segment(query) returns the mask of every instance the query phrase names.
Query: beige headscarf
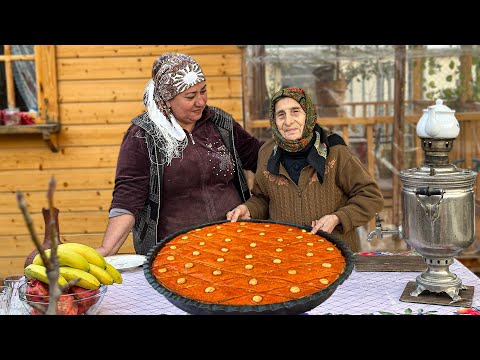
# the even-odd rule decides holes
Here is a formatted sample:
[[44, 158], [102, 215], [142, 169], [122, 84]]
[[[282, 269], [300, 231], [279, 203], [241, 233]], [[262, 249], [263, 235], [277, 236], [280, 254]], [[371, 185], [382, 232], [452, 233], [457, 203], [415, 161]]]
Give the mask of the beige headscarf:
[[144, 95], [144, 104], [150, 120], [155, 124], [154, 133], [154, 139], [164, 154], [163, 163], [170, 164], [172, 158], [177, 157], [181, 157], [183, 149], [186, 147], [188, 140], [184, 131], [178, 123], [166, 103], [178, 94], [199, 83], [205, 81], [205, 77], [198, 63], [189, 55], [177, 53], [165, 53], [158, 57], [155, 61], [152, 68], [152, 78], [147, 84]]

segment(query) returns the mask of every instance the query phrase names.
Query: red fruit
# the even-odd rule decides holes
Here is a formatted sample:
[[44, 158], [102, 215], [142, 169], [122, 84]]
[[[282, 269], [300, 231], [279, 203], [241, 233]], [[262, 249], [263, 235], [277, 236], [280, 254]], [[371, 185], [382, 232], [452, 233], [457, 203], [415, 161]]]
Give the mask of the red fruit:
[[57, 305], [57, 315], [77, 315], [78, 311], [78, 306], [75, 302], [75, 298], [70, 295], [60, 295]]
[[91, 305], [87, 304], [82, 304], [83, 301], [81, 301], [78, 305], [78, 310], [77, 314], [79, 315], [86, 314], [89, 309], [90, 309]]
[[[31, 315], [44, 315], [44, 312], [41, 311], [36, 309], [32, 309], [30, 312]], [[46, 312], [46, 309], [45, 310]]]
[[49, 285], [36, 279], [30, 279], [27, 284], [26, 295], [27, 300], [38, 302], [43, 302], [48, 303], [49, 299]]
[[81, 300], [77, 302], [79, 310], [78, 311], [79, 314], [82, 314], [88, 311], [89, 308], [96, 303], [100, 299], [94, 295], [99, 294], [100, 290], [99, 289], [89, 290], [75, 285], [70, 288], [76, 299]]

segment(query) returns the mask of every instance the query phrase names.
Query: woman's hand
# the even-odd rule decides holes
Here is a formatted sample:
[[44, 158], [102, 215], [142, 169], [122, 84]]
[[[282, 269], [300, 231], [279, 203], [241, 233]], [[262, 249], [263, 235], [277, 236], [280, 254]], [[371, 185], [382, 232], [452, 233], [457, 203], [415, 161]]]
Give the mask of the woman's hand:
[[311, 233], [315, 233], [319, 230], [321, 230], [328, 233], [331, 233], [334, 229], [340, 222], [338, 217], [335, 215], [326, 215], [321, 218], [317, 220], [312, 221], [312, 228]]
[[226, 218], [232, 222], [236, 222], [238, 218], [239, 219], [249, 219], [251, 218], [249, 210], [247, 206], [243, 204], [241, 204], [236, 207], [230, 211], [226, 213]]

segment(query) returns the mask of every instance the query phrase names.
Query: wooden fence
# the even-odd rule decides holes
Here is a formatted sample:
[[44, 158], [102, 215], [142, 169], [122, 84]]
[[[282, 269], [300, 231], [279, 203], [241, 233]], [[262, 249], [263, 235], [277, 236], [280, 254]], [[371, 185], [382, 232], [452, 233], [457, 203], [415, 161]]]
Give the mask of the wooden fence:
[[[480, 111], [473, 113], [457, 113], [455, 115], [460, 124], [460, 133], [455, 142], [449, 157], [449, 161], [462, 161], [462, 167], [467, 168], [474, 168], [480, 153], [476, 139], [479, 126], [476, 125], [480, 120]], [[373, 149], [374, 147], [374, 127], [378, 124], [393, 124], [394, 121], [393, 116], [377, 116], [373, 117], [367, 117], [345, 118], [331, 117], [319, 118], [317, 122], [324, 128], [342, 127], [342, 135], [347, 144], [349, 143], [349, 125], [361, 126], [365, 126], [365, 137], [367, 146], [368, 162], [366, 165], [371, 173], [374, 173], [375, 162]], [[251, 131], [254, 129], [271, 127], [268, 119], [248, 121], [246, 125], [247, 130]], [[420, 165], [423, 161], [423, 152], [421, 146], [421, 140], [417, 135], [416, 140], [416, 165]], [[419, 119], [419, 115], [409, 115], [405, 117], [406, 123], [410, 123], [415, 126]]]
[[[455, 116], [460, 124], [460, 133], [453, 145], [453, 148], [449, 155], [449, 162], [454, 163], [459, 167], [472, 169], [476, 171], [480, 170], [480, 153], [478, 140], [480, 133], [480, 112], [471, 112], [467, 113], [456, 113]], [[328, 129], [341, 128], [342, 135], [347, 144], [350, 144], [350, 126], [365, 126], [366, 157], [366, 161], [365, 165], [373, 176], [377, 162], [382, 160], [375, 156], [375, 129], [377, 124], [389, 125], [393, 125], [394, 121], [393, 116], [374, 116], [372, 117], [356, 117], [352, 118], [342, 117], [326, 117], [318, 118], [317, 122], [323, 127]], [[414, 167], [421, 165], [424, 161], [424, 154], [421, 144], [421, 139], [415, 135], [415, 145], [413, 149], [415, 162]], [[381, 187], [385, 200], [385, 212], [391, 211], [392, 203], [392, 198], [395, 192], [399, 193], [400, 189], [393, 189], [391, 186]], [[246, 129], [252, 132], [256, 129], [269, 128], [270, 126], [269, 120], [263, 119], [249, 121], [246, 124]], [[421, 115], [405, 115], [405, 124], [415, 127]], [[369, 224], [369, 230], [375, 228], [374, 219]], [[476, 202], [480, 203], [479, 191], [476, 191]], [[391, 214], [386, 214], [381, 218], [391, 218]], [[366, 113], [368, 104], [362, 107]], [[477, 181], [475, 190], [479, 190], [479, 185]], [[403, 169], [393, 169], [393, 171], [398, 171]]]

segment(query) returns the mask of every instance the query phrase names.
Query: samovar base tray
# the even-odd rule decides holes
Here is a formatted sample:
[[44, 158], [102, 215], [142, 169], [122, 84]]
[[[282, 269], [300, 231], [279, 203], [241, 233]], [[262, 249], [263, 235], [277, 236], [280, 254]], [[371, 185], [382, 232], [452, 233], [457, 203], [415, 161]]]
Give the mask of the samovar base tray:
[[473, 300], [474, 290], [474, 286], [463, 285], [462, 289], [459, 290], [458, 295], [460, 299], [453, 301], [451, 296], [445, 292], [432, 292], [428, 290], [424, 290], [416, 296], [410, 295], [418, 290], [416, 281], [409, 281], [406, 286], [399, 300], [405, 302], [431, 304], [448, 306], [467, 307], [471, 307]]

